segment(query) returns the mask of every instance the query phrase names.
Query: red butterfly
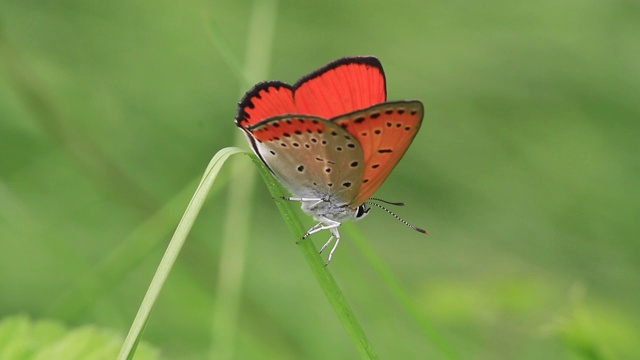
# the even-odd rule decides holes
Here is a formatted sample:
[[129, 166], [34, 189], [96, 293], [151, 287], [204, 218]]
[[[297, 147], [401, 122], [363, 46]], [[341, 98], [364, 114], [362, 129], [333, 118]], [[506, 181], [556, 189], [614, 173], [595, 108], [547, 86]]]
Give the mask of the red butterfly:
[[[346, 57], [337, 60], [303, 77], [293, 85], [277, 81], [260, 82], [247, 92], [239, 104], [236, 123], [245, 133], [255, 153], [293, 195], [289, 200], [301, 201], [302, 210], [320, 222], [308, 231], [303, 238], [322, 230], [330, 230], [333, 236], [322, 246], [320, 253], [336, 238], [335, 244], [328, 257], [328, 265], [340, 240], [339, 227], [345, 220], [357, 220], [367, 215], [370, 209], [367, 205], [381, 205], [367, 201], [382, 184], [404, 154], [420, 128], [423, 116], [423, 104], [418, 100], [386, 102], [386, 81], [381, 63], [374, 57]], [[402, 222], [421, 232], [427, 231]]]

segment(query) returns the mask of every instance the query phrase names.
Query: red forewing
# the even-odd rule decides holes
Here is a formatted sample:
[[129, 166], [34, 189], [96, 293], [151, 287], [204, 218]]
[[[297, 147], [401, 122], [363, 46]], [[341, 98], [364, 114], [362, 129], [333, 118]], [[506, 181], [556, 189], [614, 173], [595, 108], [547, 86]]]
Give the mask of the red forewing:
[[236, 118], [236, 123], [239, 127], [244, 128], [256, 124], [265, 119], [280, 115], [297, 113], [295, 104], [293, 98], [293, 90], [291, 85], [276, 81], [260, 82], [246, 93], [239, 105], [239, 109]]
[[419, 129], [423, 118], [423, 104], [419, 101], [397, 101], [377, 105], [332, 119], [336, 123], [344, 128], [359, 140], [364, 156], [365, 169], [361, 186], [354, 204], [358, 205], [365, 201], [379, 188], [402, 157], [413, 140]]
[[345, 58], [335, 61], [324, 67], [304, 77], [298, 82], [294, 97], [298, 109], [303, 113], [329, 118], [366, 108], [386, 101], [386, 88], [384, 72], [378, 59], [373, 57], [358, 57], [354, 58]]
[[239, 105], [236, 123], [240, 128], [246, 128], [271, 117], [294, 114], [306, 114], [326, 118], [330, 118], [372, 106], [386, 101], [386, 86], [384, 72], [378, 59], [374, 57], [346, 57], [335, 61], [303, 77], [293, 85], [275, 81], [259, 83], [244, 96]]

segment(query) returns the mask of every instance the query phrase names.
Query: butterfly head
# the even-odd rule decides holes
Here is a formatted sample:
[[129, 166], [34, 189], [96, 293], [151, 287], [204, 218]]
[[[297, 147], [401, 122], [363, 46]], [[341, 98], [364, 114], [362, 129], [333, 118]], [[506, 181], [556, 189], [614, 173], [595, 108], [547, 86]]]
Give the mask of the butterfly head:
[[362, 204], [356, 208], [355, 219], [355, 220], [359, 220], [363, 218], [367, 215], [368, 215], [371, 208], [366, 205], [367, 204]]

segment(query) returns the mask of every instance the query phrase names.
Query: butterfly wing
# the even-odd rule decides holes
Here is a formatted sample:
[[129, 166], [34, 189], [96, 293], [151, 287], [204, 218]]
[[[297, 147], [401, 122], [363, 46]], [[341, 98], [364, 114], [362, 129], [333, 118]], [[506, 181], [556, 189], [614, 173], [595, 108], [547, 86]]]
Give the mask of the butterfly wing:
[[421, 125], [424, 111], [422, 103], [418, 101], [396, 101], [377, 105], [332, 119], [331, 121], [345, 129], [359, 140], [362, 148], [365, 166], [361, 186], [353, 204], [358, 205], [367, 200], [379, 188], [402, 157], [413, 140]]
[[335, 61], [302, 78], [296, 83], [294, 96], [298, 112], [304, 114], [311, 114], [329, 119], [333, 117], [369, 107], [386, 101], [386, 81], [382, 65], [376, 57], [347, 57]]
[[[423, 112], [422, 103], [415, 101], [386, 103], [386, 82], [384, 72], [378, 59], [374, 57], [346, 57], [335, 61], [303, 77], [293, 85], [275, 81], [259, 83], [245, 95], [239, 104], [236, 124], [246, 132], [254, 150], [296, 196], [309, 196], [309, 193], [336, 194], [342, 200], [358, 205], [372, 195], [381, 185], [403, 155], [420, 127]], [[354, 153], [348, 156], [337, 148], [353, 149], [349, 145], [355, 146]], [[334, 187], [338, 182], [350, 185], [336, 191]], [[313, 139], [327, 144], [312, 143]], [[340, 134], [336, 138], [326, 134]], [[296, 170], [303, 165], [303, 171]], [[330, 172], [324, 172], [328, 167]]]
[[347, 57], [339, 59], [303, 77], [293, 85], [277, 81], [271, 81], [259, 83], [247, 92], [239, 104], [239, 108], [236, 117], [236, 124], [243, 129], [256, 124], [266, 119], [277, 116], [295, 114], [306, 114], [328, 119], [343, 114], [355, 111], [386, 101], [386, 82], [384, 72], [378, 58], [370, 57]]
[[238, 112], [236, 116], [236, 125], [243, 129], [256, 124], [259, 122], [269, 118], [285, 114], [293, 114], [298, 113], [293, 99], [293, 93], [294, 89], [291, 85], [277, 81], [268, 81], [256, 84], [253, 88], [246, 93], [239, 104]]
[[330, 199], [337, 205], [352, 204], [358, 193], [364, 171], [364, 163], [363, 152], [357, 139], [335, 123], [322, 118], [302, 115], [289, 115], [268, 119], [246, 129], [254, 140], [255, 150], [275, 175], [295, 197]]

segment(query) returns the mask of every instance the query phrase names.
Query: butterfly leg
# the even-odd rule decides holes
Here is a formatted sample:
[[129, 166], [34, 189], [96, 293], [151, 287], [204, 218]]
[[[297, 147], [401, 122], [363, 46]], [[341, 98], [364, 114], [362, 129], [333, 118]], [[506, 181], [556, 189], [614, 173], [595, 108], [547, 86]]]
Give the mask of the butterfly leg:
[[314, 234], [323, 230], [332, 230], [337, 227], [341, 225], [341, 223], [327, 219], [324, 219], [324, 222], [319, 223], [315, 225], [305, 233], [302, 237], [302, 239], [304, 239]]
[[289, 201], [293, 201], [310, 202], [314, 201], [314, 203], [310, 205], [307, 206], [309, 207], [313, 207], [325, 201], [324, 199], [317, 198], [313, 198], [293, 197], [285, 197], [283, 196], [282, 198]]
[[[330, 252], [327, 260], [325, 264], [326, 267], [329, 264], [332, 259], [333, 255], [337, 248], [340, 241], [340, 235], [337, 227], [331, 229], [332, 235], [329, 241], [331, 241], [331, 238], [335, 237], [336, 238], [335, 243]], [[329, 245], [328, 244], [327, 242], [324, 246], [325, 246]]]
[[320, 248], [319, 253], [322, 253], [325, 249], [332, 241], [335, 237], [333, 234], [326, 243]]
[[302, 237], [303, 239], [320, 231], [325, 230], [331, 230], [331, 237], [327, 241], [320, 249], [319, 253], [321, 254], [334, 239], [337, 239], [331, 250], [327, 259], [325, 266], [330, 263], [334, 253], [338, 247], [338, 243], [340, 243], [340, 233], [338, 230], [340, 223], [336, 221], [325, 219], [326, 223], [319, 223], [314, 226]]
[[317, 198], [312, 198], [294, 197], [287, 197], [283, 196], [282, 198], [286, 200], [293, 201], [323, 201], [323, 199]]
[[328, 219], [324, 219], [323, 218], [324, 222], [319, 223], [312, 227], [302, 238], [303, 239], [311, 235], [324, 230], [330, 230], [332, 234], [328, 241], [320, 248], [319, 253], [322, 253], [331, 243], [335, 238], [335, 243], [330, 252], [327, 260], [325, 266], [329, 264], [338, 246], [340, 240], [340, 236], [338, 228], [342, 223]]

